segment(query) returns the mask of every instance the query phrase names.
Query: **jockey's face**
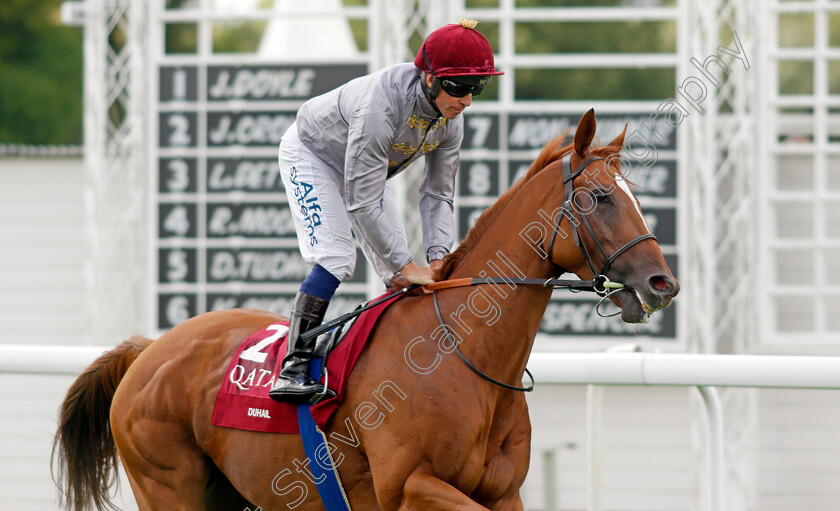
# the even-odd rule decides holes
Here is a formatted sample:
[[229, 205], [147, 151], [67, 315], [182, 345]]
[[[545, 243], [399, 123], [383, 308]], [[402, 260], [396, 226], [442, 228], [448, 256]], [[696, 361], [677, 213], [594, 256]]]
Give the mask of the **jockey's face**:
[[[454, 119], [466, 108], [471, 105], [473, 94], [468, 94], [465, 96], [456, 98], [449, 95], [441, 88], [439, 88], [437, 96], [434, 101], [442, 115], [448, 119]], [[426, 75], [427, 86], [431, 88], [434, 78], [429, 72]]]

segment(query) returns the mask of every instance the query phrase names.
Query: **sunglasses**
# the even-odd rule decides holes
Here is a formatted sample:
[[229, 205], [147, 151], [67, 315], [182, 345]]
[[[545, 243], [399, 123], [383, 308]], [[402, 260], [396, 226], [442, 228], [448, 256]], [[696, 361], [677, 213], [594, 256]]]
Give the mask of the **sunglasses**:
[[442, 78], [440, 81], [440, 87], [449, 95], [456, 98], [464, 97], [469, 94], [476, 96], [481, 94], [485, 85], [476, 85], [459, 82], [446, 78]]
[[[457, 98], [463, 97], [469, 94], [476, 96], [481, 94], [485, 86], [490, 84], [491, 76], [482, 76], [478, 78], [479, 84], [470, 84], [456, 81], [446, 78], [438, 78], [434, 71], [431, 71], [432, 76], [439, 80], [440, 86], [448, 95]], [[425, 49], [425, 41], [421, 49], [427, 67], [430, 71], [432, 67]]]

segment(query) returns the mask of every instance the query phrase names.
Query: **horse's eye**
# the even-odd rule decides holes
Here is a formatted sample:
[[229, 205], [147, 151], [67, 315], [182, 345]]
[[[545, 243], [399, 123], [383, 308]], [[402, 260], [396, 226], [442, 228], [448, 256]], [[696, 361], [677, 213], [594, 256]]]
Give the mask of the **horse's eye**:
[[596, 190], [593, 194], [598, 203], [604, 204], [609, 203], [610, 203], [610, 197], [608, 193], [602, 190]]

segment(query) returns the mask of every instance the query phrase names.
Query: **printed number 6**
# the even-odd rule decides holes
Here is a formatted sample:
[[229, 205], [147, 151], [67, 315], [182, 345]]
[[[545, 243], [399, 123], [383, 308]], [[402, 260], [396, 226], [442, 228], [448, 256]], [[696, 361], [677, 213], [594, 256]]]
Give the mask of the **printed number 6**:
[[242, 352], [239, 358], [259, 363], [264, 363], [268, 354], [261, 351], [279, 339], [286, 335], [288, 331], [288, 327], [284, 325], [269, 325], [266, 329], [275, 331], [275, 333], [269, 337], [262, 340], [255, 345]]

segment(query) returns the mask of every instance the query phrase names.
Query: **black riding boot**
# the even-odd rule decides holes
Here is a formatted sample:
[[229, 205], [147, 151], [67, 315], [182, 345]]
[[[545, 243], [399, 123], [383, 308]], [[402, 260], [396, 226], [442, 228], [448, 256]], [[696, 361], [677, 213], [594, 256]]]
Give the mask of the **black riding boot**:
[[287, 353], [283, 361], [282, 369], [269, 392], [269, 396], [276, 401], [291, 403], [305, 403], [315, 394], [323, 392], [323, 386], [309, 376], [309, 363], [313, 357], [313, 352], [317, 339], [313, 338], [306, 341], [300, 340], [300, 335], [311, 329], [318, 327], [322, 322], [330, 301], [298, 291], [294, 302], [291, 313], [287, 345]]

